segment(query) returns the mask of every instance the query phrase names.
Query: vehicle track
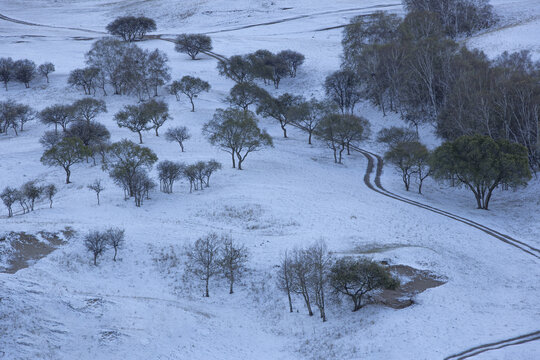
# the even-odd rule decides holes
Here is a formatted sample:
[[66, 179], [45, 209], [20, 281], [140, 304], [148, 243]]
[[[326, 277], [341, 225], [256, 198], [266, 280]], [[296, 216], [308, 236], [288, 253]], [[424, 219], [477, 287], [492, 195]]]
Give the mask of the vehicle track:
[[540, 331], [536, 331], [531, 333], [519, 336], [509, 339], [491, 343], [474, 347], [456, 354], [449, 356], [444, 358], [444, 360], [461, 360], [469, 358], [480, 354], [489, 351], [500, 349], [505, 347], [517, 345], [533, 341], [540, 339]]
[[[409, 199], [386, 190], [382, 185], [380, 177], [382, 173], [384, 163], [381, 156], [355, 146], [350, 145], [351, 149], [360, 153], [365, 156], [368, 161], [368, 165], [364, 177], [364, 183], [370, 189], [382, 195], [438, 214], [470, 226], [479, 230], [540, 260], [540, 249], [483, 225], [471, 220], [414, 200]], [[534, 341], [540, 339], [540, 331], [536, 331], [531, 333], [500, 341], [477, 346], [447, 357], [443, 360], [459, 360], [469, 358], [485, 352]], [[362, 8], [356, 8], [354, 9], [347, 9], [301, 16], [265, 23], [249, 25], [233, 29], [211, 32], [206, 34], [232, 31], [254, 27], [274, 24], [319, 15], [359, 10]], [[93, 30], [37, 24], [14, 19], [0, 14], [0, 20], [4, 20], [26, 25], [75, 30], [103, 34], [105, 33]], [[227, 57], [211, 51], [203, 53], [214, 58], [219, 61], [227, 61]], [[164, 35], [152, 35], [145, 37], [149, 39], [158, 39], [174, 43], [174, 39], [162, 37]], [[376, 158], [375, 186], [371, 182], [371, 175], [375, 167], [375, 160]], [[324, 28], [315, 31], [321, 31], [335, 29], [344, 27], [340, 24], [339, 26]], [[390, 3], [387, 7], [396, 5]]]
[[[482, 231], [487, 234], [528, 254], [540, 260], [540, 249], [493, 229], [469, 219], [462, 217], [441, 209], [416, 201], [407, 198], [396, 194], [387, 190], [382, 186], [380, 178], [383, 167], [383, 161], [380, 156], [355, 146], [351, 145], [351, 149], [355, 150], [365, 156], [368, 161], [368, 165], [364, 179], [366, 186], [372, 190], [383, 195], [394, 199], [441, 215], [470, 226]], [[371, 175], [375, 166], [375, 162], [374, 157], [376, 161], [375, 186], [371, 182]]]

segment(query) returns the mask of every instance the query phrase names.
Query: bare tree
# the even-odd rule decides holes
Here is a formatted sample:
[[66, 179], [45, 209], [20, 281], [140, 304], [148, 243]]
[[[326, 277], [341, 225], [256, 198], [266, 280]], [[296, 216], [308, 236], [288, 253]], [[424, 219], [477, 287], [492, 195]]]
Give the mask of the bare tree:
[[298, 52], [290, 50], [284, 50], [279, 52], [276, 56], [283, 61], [286, 65], [290, 76], [292, 77], [296, 77], [298, 67], [299, 67], [304, 63], [305, 57], [304, 55]]
[[106, 249], [108, 244], [107, 239], [106, 233], [97, 231], [91, 231], [85, 236], [84, 240], [84, 244], [88, 251], [93, 254], [93, 261], [95, 266], [97, 266], [97, 259]]
[[95, 95], [98, 82], [98, 78], [100, 71], [100, 69], [96, 67], [87, 67], [80, 69], [76, 69], [70, 72], [68, 79], [68, 84], [74, 87], [83, 89], [85, 95]]
[[278, 283], [278, 287], [287, 294], [290, 312], [293, 313], [292, 298], [291, 293], [295, 292], [294, 291], [294, 283], [293, 279], [294, 275], [292, 266], [293, 266], [292, 260], [289, 256], [286, 250], [281, 260], [281, 263], [278, 271], [278, 275], [277, 279]]
[[194, 275], [205, 283], [205, 291], [204, 296], [209, 298], [209, 280], [220, 272], [220, 267], [218, 262], [219, 250], [219, 236], [215, 233], [210, 233], [205, 236], [200, 238], [192, 245], [188, 247], [186, 254], [188, 259], [187, 266], [187, 271]]
[[49, 62], [47, 62], [38, 66], [38, 69], [37, 69], [40, 75], [44, 76], [46, 79], [47, 83], [49, 83], [49, 74], [55, 71], [55, 67], [53, 63]]
[[113, 227], [106, 230], [106, 238], [108, 242], [108, 244], [114, 248], [114, 254], [113, 261], [116, 261], [117, 253], [118, 249], [122, 247], [124, 245], [125, 241], [125, 230], [117, 227]]
[[182, 153], [183, 151], [184, 153], [184, 141], [185, 141], [191, 138], [191, 136], [186, 126], [183, 126], [179, 127], [170, 128], [166, 131], [165, 135], [165, 139], [170, 142], [176, 142], [180, 145]]
[[88, 189], [93, 191], [96, 193], [97, 199], [97, 204], [100, 205], [100, 193], [105, 189], [103, 185], [102, 184], [102, 180], [100, 179], [95, 179], [93, 183], [88, 185], [87, 186]]
[[313, 316], [311, 304], [313, 293], [310, 286], [311, 266], [307, 251], [303, 249], [294, 249], [292, 255], [292, 262], [291, 267], [293, 275], [293, 279], [294, 285], [291, 289], [296, 293], [301, 295], [305, 303], [309, 316]]
[[332, 259], [327, 249], [327, 247], [324, 241], [319, 241], [307, 249], [307, 254], [311, 268], [311, 272], [309, 278], [310, 287], [315, 295], [315, 303], [319, 310], [322, 321], [326, 322], [326, 314], [325, 309], [326, 305], [325, 290], [327, 286], [329, 270], [332, 264]]
[[333, 73], [326, 78], [324, 86], [327, 97], [335, 102], [343, 114], [348, 113], [353, 114], [355, 106], [362, 99], [362, 89], [358, 78], [355, 73], [349, 70], [341, 70]]
[[221, 239], [222, 245], [221, 243], [220, 257], [218, 261], [223, 275], [229, 282], [230, 288], [229, 294], [233, 294], [233, 286], [236, 280], [238, 280], [245, 271], [246, 267], [245, 266], [248, 259], [248, 250], [244, 245], [236, 243], [231, 236], [226, 235], [222, 235]]
[[52, 208], [53, 202], [53, 198], [56, 194], [57, 193], [57, 189], [55, 185], [53, 184], [49, 184], [45, 186], [44, 186], [43, 190], [44, 194], [48, 199], [49, 200], [50, 208]]

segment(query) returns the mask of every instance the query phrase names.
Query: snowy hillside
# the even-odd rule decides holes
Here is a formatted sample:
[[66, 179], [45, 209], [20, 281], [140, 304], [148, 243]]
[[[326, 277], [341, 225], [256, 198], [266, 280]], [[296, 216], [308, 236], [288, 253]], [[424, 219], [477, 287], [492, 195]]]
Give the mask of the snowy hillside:
[[[209, 144], [201, 132], [203, 124], [212, 118], [215, 109], [228, 106], [223, 102], [234, 82], [219, 75], [214, 58], [203, 54], [197, 62], [175, 51], [173, 42], [156, 39], [138, 43], [142, 48], [166, 51], [174, 80], [190, 74], [208, 81], [213, 88], [196, 99], [196, 112], [185, 98], [177, 101], [162, 88], [159, 97], [167, 102], [173, 119], [163, 127], [187, 126], [193, 135], [182, 154], [177, 145], [149, 132], [143, 133], [144, 145], [154, 150], [160, 159], [187, 162], [215, 159], [223, 164], [208, 189], [190, 193], [188, 181], [177, 182], [171, 195], [155, 190], [140, 209], [128, 200], [99, 165], [79, 164], [73, 167], [71, 184], [64, 184], [64, 170], [46, 167], [39, 161], [43, 150], [39, 140], [47, 126], [33, 120], [19, 136], [0, 134], [0, 188], [18, 186], [33, 178], [59, 187], [52, 209], [46, 200], [38, 203], [35, 211], [8, 218], [4, 207], [0, 208], [0, 238], [8, 232], [60, 232], [69, 226], [77, 234], [54, 246], [58, 249], [12, 274], [0, 272], [0, 359], [440, 359], [482, 345], [540, 331], [540, 260], [470, 225], [377, 193], [364, 184], [369, 160], [357, 151], [346, 157], [343, 165], [334, 164], [331, 151], [320, 141], [307, 146], [307, 135], [294, 127], [285, 140], [277, 122], [261, 118], [260, 123], [274, 138], [274, 147], [248, 155], [243, 172], [230, 168], [230, 156]], [[0, 2], [0, 57], [26, 58], [42, 63], [49, 60], [57, 66], [48, 83], [39, 78], [28, 90], [20, 83], [11, 83], [9, 91], [0, 90], [0, 100], [11, 99], [42, 109], [54, 103], [70, 103], [84, 96], [66, 83], [71, 70], [84, 66], [84, 55], [105, 32], [105, 26], [120, 14], [152, 16], [164, 38], [185, 32], [210, 34], [215, 53], [228, 56], [264, 49], [275, 51], [293, 48], [307, 57], [296, 78], [284, 79], [275, 94], [289, 92], [310, 97], [323, 95], [323, 79], [341, 64], [341, 28], [351, 17], [380, 10], [403, 14], [400, 1], [364, 0], [317, 1], [313, 0], [166, 0], [136, 1], [14, 0]], [[352, 313], [346, 304], [329, 306], [327, 323], [306, 315], [299, 297], [294, 304], [299, 311], [289, 314], [286, 295], [276, 289], [276, 268], [284, 251], [311, 244], [322, 238], [334, 254], [364, 255], [394, 265], [405, 265], [427, 272], [445, 284], [411, 295], [413, 305], [400, 309], [374, 304]], [[540, 249], [540, 179], [534, 178], [525, 190], [497, 192], [489, 212], [474, 209], [474, 197], [465, 189], [450, 188], [427, 179], [422, 195], [404, 191], [399, 175], [387, 165], [380, 179], [386, 190], [472, 220]], [[211, 231], [231, 235], [250, 250], [249, 274], [241, 280], [234, 295], [229, 295], [226, 281], [216, 280], [210, 298], [203, 298], [200, 283], [184, 279], [184, 246]], [[467, 40], [467, 46], [484, 49], [490, 57], [505, 51], [528, 49], [540, 60], [540, 2], [533, 0], [491, 0], [497, 13], [502, 16], [501, 25]], [[88, 231], [112, 226], [126, 228], [126, 244], [115, 263], [107, 251], [96, 268], [81, 239]], [[137, 141], [138, 135], [118, 126], [112, 116], [125, 105], [137, 103], [135, 96], [96, 95], [106, 102], [108, 111], [96, 118], [110, 130], [113, 142], [124, 138]], [[540, 359], [540, 339], [477, 354], [474, 359]], [[384, 127], [404, 124], [396, 114], [385, 116], [368, 104], [362, 104], [357, 111], [371, 121], [373, 134]], [[106, 185], [98, 207], [95, 194], [85, 187], [98, 177]], [[430, 125], [420, 130], [431, 149], [439, 144]], [[384, 151], [372, 136], [362, 147], [378, 155]]]

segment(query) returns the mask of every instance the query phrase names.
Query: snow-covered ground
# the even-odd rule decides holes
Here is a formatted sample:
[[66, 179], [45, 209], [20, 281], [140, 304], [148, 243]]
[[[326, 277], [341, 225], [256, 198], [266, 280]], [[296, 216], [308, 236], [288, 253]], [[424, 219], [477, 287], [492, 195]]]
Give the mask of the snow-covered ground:
[[[144, 135], [145, 145], [151, 147], [160, 158], [188, 162], [215, 158], [224, 164], [210, 188], [190, 194], [188, 183], [177, 183], [171, 196], [155, 191], [140, 209], [123, 200], [122, 193], [98, 166], [82, 165], [74, 167], [71, 184], [65, 186], [63, 170], [44, 167], [39, 161], [42, 150], [38, 140], [46, 127], [33, 121], [20, 136], [0, 136], [0, 187], [18, 185], [35, 178], [61, 187], [52, 209], [41, 202], [33, 213], [6, 218], [2, 208], [1, 231], [58, 231], [69, 225], [80, 235], [37, 263], [14, 274], [0, 274], [0, 359], [296, 359], [439, 359], [475, 346], [540, 330], [538, 260], [475, 229], [436, 214], [382, 196], [368, 189], [363, 182], [367, 161], [358, 153], [345, 158], [345, 165], [335, 165], [328, 150], [320, 142], [308, 147], [305, 134], [291, 128], [289, 139], [283, 139], [278, 125], [263, 118], [260, 123], [274, 138], [276, 147], [249, 155], [242, 172], [230, 168], [228, 155], [210, 146], [200, 133], [202, 125], [222, 103], [233, 83], [217, 74], [215, 59], [204, 56], [197, 62], [175, 52], [172, 43], [156, 40], [139, 44], [148, 48], [159, 48], [168, 53], [174, 78], [193, 74], [210, 82], [213, 90], [197, 99], [195, 114], [184, 99], [179, 102], [162, 91], [161, 97], [168, 102], [174, 119], [164, 126], [186, 125], [194, 136], [186, 144], [186, 153], [150, 132]], [[339, 67], [341, 30], [316, 31], [346, 23], [352, 16], [379, 10], [403, 12], [398, 1], [365, 0], [311, 1], [222, 0], [204, 1], [55, 1], [20, 0], [1, 2], [0, 14], [19, 20], [56, 27], [39, 27], [0, 20], [0, 56], [53, 62], [57, 67], [49, 85], [38, 79], [29, 90], [12, 83], [8, 92], [0, 91], [0, 99], [16, 99], [39, 110], [53, 103], [74, 101], [83, 95], [66, 85], [68, 72], [83, 65], [84, 55], [105, 25], [120, 13], [143, 14], [158, 19], [158, 33], [211, 32], [215, 52], [228, 56], [266, 48], [274, 51], [289, 48], [306, 54], [306, 62], [296, 79], [285, 79], [278, 90], [320, 96], [323, 77]], [[429, 270], [447, 279], [447, 283], [417, 295], [414, 306], [398, 310], [373, 305], [351, 314], [348, 303], [331, 306], [328, 323], [307, 316], [298, 300], [298, 313], [288, 314], [285, 297], [274, 289], [275, 267], [283, 250], [312, 243], [322, 237], [335, 253], [369, 253], [372, 258]], [[422, 196], [403, 191], [400, 180], [391, 168], [385, 168], [382, 183], [390, 190], [474, 220], [532, 244], [540, 245], [538, 220], [540, 181], [534, 178], [525, 190], [497, 193], [489, 212], [475, 210], [472, 195], [465, 190], [450, 189], [428, 180]], [[211, 230], [230, 234], [250, 248], [250, 272], [234, 295], [229, 295], [225, 284], [215, 282], [210, 299], [202, 298], [200, 287], [183, 279], [182, 247]], [[509, 25], [475, 37], [467, 44], [485, 49], [491, 57], [501, 51], [528, 48], [540, 55], [538, 37], [540, 7], [536, 1], [496, 0], [493, 5]], [[87, 230], [118, 226], [126, 228], [127, 242], [116, 264], [108, 252], [94, 268], [80, 238]], [[126, 138], [136, 141], [136, 134], [117, 127], [111, 116], [123, 106], [137, 101], [128, 97], [106, 96], [108, 111], [97, 119], [111, 130], [113, 141]], [[539, 359], [540, 340], [481, 354], [478, 359]], [[398, 116], [384, 116], [366, 104], [358, 111], [371, 121], [373, 130], [400, 123]], [[85, 187], [97, 177], [105, 181], [101, 206], [96, 206], [95, 195]], [[379, 153], [383, 150], [371, 140], [364, 147]], [[424, 137], [433, 147], [436, 141], [426, 127]]]

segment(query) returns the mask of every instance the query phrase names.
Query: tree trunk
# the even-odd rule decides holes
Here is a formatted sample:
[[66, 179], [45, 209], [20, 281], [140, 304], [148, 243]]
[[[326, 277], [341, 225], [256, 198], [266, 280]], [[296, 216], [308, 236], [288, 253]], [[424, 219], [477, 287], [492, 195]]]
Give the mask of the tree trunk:
[[140, 131], [138, 132], [140, 143], [141, 144], [143, 144], [142, 135]]
[[155, 127], [155, 133], [158, 138], [159, 136], [158, 131], [158, 127]]
[[309, 131], [308, 144], [311, 145], [312, 145], [312, 131]]
[[97, 253], [94, 253], [94, 265], [97, 266]]
[[287, 133], [286, 128], [284, 123], [280, 121], [280, 124], [284, 134], [284, 138], [287, 138]]
[[100, 198], [99, 193], [95, 194], [97, 195], [97, 204], [100, 205]]
[[231, 152], [232, 158], [232, 167], [235, 168], [236, 168], [235, 157], [235, 156], [234, 152]]
[[230, 283], [230, 290], [229, 294], [233, 294], [233, 288], [234, 278], [235, 277], [231, 276]]
[[205, 287], [205, 297], [209, 297], [209, 278], [206, 278]]
[[70, 182], [70, 175], [71, 173], [69, 168], [65, 168], [66, 174], [66, 184], [69, 184]]
[[117, 262], [116, 261], [117, 252], [117, 248], [115, 245], [114, 250], [114, 254], [113, 261]]
[[191, 113], [192, 112], [196, 111], [195, 110], [193, 99], [190, 97], [190, 100], [192, 107]]

